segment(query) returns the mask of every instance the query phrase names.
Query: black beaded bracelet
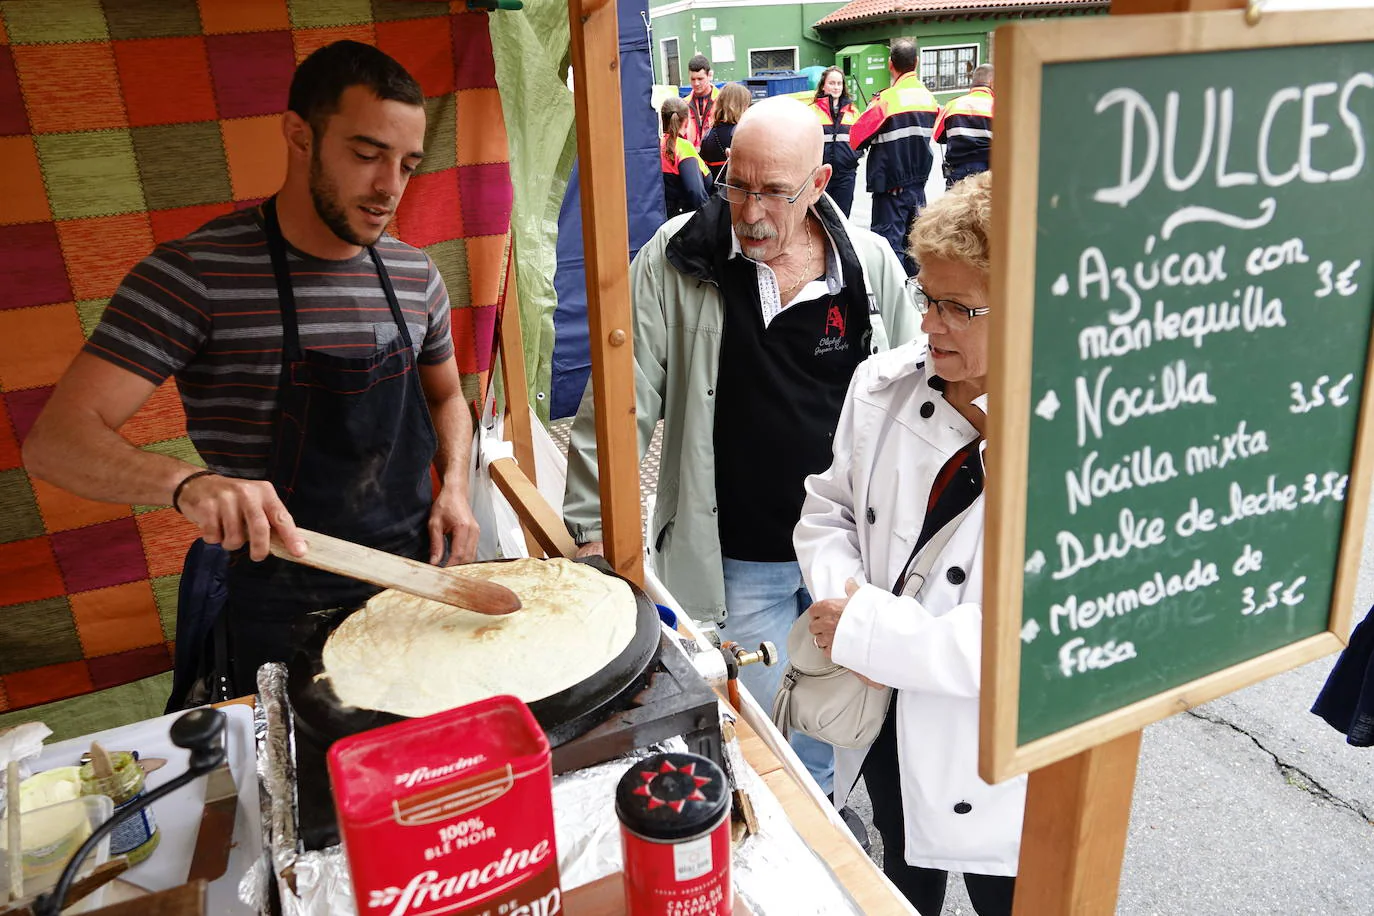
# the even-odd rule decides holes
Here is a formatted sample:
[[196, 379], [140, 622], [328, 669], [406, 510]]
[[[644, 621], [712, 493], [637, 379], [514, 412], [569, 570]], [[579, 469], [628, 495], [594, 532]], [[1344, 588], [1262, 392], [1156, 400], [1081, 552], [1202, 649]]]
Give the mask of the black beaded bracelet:
[[188, 483], [198, 478], [216, 474], [216, 472], [211, 470], [206, 469], [192, 473], [181, 480], [172, 493], [171, 505], [180, 514], [179, 499], [182, 492]]

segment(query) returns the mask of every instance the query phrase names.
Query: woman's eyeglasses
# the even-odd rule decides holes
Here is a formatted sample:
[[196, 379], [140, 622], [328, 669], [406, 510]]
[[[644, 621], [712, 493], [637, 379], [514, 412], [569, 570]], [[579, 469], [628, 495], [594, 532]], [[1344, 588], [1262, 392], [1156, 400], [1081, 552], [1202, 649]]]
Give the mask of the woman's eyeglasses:
[[952, 329], [961, 330], [968, 328], [974, 318], [989, 314], [991, 309], [986, 307], [974, 308], [950, 299], [935, 299], [926, 294], [917, 277], [911, 277], [906, 280], [905, 289], [918, 313], [924, 316], [933, 305], [942, 320]]

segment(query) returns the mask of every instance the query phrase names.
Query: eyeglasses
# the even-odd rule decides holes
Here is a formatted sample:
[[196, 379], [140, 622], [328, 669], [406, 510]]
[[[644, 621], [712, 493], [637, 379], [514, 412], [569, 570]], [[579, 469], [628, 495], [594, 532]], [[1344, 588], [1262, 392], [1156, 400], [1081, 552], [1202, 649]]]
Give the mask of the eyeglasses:
[[808, 175], [795, 194], [789, 196], [781, 194], [752, 191], [732, 185], [723, 181], [718, 184], [722, 194], [728, 203], [743, 206], [752, 195], [764, 209], [774, 212], [784, 211], [794, 204], [805, 192], [820, 166], [818, 164]]
[[906, 280], [905, 289], [918, 313], [924, 316], [933, 305], [939, 316], [953, 330], [964, 330], [972, 324], [973, 318], [989, 314], [991, 309], [986, 307], [976, 308], [969, 307], [954, 300], [932, 298], [927, 295], [916, 277], [911, 277]]

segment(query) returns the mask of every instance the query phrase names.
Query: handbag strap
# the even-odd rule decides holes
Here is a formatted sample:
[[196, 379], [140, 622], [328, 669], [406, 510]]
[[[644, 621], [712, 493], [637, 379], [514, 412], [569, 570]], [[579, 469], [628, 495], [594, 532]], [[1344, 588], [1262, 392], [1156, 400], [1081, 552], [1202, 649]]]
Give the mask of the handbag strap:
[[965, 509], [938, 530], [919, 549], [914, 549], [892, 589], [893, 594], [901, 596], [912, 582], [916, 581], [916, 594], [912, 597], [919, 597], [929, 574], [940, 554], [962, 522], [977, 503], [982, 494], [978, 495]]

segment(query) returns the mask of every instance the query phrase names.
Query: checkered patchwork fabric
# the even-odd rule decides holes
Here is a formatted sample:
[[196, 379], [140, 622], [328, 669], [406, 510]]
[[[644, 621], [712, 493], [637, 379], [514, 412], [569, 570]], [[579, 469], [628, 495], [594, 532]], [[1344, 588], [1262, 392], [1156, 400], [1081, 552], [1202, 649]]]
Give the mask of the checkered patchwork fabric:
[[[425, 164], [411, 182], [391, 231], [428, 252], [443, 274], [453, 305], [453, 334], [466, 389], [474, 394], [489, 368], [494, 326], [505, 286], [512, 196], [507, 147], [485, 13], [467, 13], [465, 3], [397, 0], [0, 0], [0, 306], [0, 712], [51, 701], [153, 675], [170, 668], [181, 560], [196, 532], [170, 508], [93, 503], [29, 477], [21, 465], [20, 444], [59, 377], [89, 335], [123, 275], [158, 242], [180, 237], [216, 215], [255, 204], [275, 191], [284, 177], [286, 152], [279, 126], [295, 64], [321, 45], [346, 38], [375, 44], [404, 64], [423, 86], [428, 114]], [[135, 445], [197, 463], [175, 389], [169, 381], [121, 431]]]

